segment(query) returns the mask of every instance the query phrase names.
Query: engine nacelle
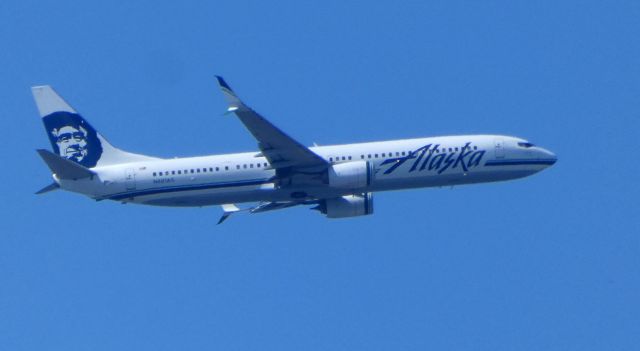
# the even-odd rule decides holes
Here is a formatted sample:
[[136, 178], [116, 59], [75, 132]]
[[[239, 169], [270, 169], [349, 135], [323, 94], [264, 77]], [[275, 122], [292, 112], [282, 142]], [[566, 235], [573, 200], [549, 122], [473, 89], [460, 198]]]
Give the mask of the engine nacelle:
[[328, 180], [331, 187], [351, 189], [359, 189], [371, 185], [373, 174], [373, 166], [370, 162], [362, 160], [363, 161], [358, 161], [336, 164], [331, 166], [328, 170]]
[[366, 194], [352, 195], [348, 195], [337, 198], [329, 199], [324, 200], [320, 207], [321, 212], [325, 214], [329, 218], [341, 218], [368, 215], [373, 214], [373, 198], [371, 193], [364, 193]]

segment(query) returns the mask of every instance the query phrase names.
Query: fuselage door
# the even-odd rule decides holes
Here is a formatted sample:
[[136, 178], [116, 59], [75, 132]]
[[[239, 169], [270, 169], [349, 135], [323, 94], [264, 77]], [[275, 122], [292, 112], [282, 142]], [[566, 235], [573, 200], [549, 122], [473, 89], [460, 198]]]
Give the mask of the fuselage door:
[[494, 143], [495, 147], [495, 157], [498, 159], [503, 159], [505, 156], [504, 142], [503, 139], [495, 139]]
[[136, 189], [136, 181], [135, 177], [136, 177], [135, 169], [133, 168], [127, 168], [125, 171], [125, 181], [126, 189], [128, 190], [132, 190]]

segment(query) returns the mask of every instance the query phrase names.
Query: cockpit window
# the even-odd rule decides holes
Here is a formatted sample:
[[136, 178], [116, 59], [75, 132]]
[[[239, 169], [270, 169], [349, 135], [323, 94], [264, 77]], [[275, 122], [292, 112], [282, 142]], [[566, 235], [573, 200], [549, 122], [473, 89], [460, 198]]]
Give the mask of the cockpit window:
[[535, 145], [529, 142], [518, 142], [518, 146], [526, 148], [530, 148], [534, 146]]

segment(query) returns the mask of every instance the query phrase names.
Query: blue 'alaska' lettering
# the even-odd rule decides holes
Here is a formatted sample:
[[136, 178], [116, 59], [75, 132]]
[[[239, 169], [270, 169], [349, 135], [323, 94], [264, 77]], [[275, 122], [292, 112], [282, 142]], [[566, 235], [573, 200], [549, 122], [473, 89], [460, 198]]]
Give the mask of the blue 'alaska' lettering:
[[480, 165], [480, 162], [483, 157], [485, 153], [484, 149], [473, 153], [470, 158], [467, 165], [468, 168], [475, 167], [476, 167]]
[[445, 160], [444, 161], [444, 167], [443, 167], [438, 170], [438, 174], [440, 174], [442, 173], [450, 167], [454, 161], [454, 159], [453, 158], [455, 153], [449, 153], [451, 154], [447, 154], [447, 156]]
[[449, 169], [455, 169], [460, 167], [462, 172], [467, 172], [472, 168], [480, 166], [485, 150], [473, 150], [471, 142], [467, 142], [459, 151], [447, 152], [447, 148], [440, 148], [440, 144], [428, 144], [411, 152], [406, 156], [387, 159], [380, 164], [382, 166], [391, 164], [384, 172], [385, 176], [394, 172], [409, 160], [414, 160], [407, 172], [424, 171], [436, 171], [439, 175]]
[[420, 171], [423, 171], [426, 167], [430, 159], [434, 152], [438, 152], [438, 147], [441, 145], [437, 144], [436, 144], [433, 149], [429, 150], [429, 152], [427, 156], [422, 164], [420, 168]]
[[432, 160], [429, 166], [429, 171], [436, 169], [434, 170], [436, 170], [440, 168], [443, 160], [446, 156], [444, 153], [439, 153], [441, 154], [437, 154]]
[[[456, 160], [452, 168], [456, 168], [458, 164], [460, 164], [465, 172], [467, 172], [469, 168], [465, 165], [464, 158], [472, 153], [472, 152], [469, 147], [470, 143], [469, 142], [465, 144], [465, 145], [461, 150], [461, 151]], [[465, 151], [468, 149], [470, 151]]]
[[[381, 165], [384, 165], [392, 163], [392, 166], [387, 169], [383, 174], [389, 174], [395, 171], [399, 167], [410, 159], [416, 158], [416, 154], [420, 153], [430, 148], [431, 144], [428, 144], [416, 150], [411, 152], [406, 156], [395, 158], [388, 159], [382, 162]], [[411, 168], [415, 168], [415, 165]], [[420, 157], [422, 157], [422, 153], [421, 155]]]
[[421, 160], [424, 156], [429, 150], [431, 146], [431, 144], [429, 144], [419, 149], [414, 152], [411, 153], [414, 154], [419, 150], [420, 150], [420, 154], [417, 159], [413, 164], [409, 172], [411, 172], [415, 171], [417, 167]]

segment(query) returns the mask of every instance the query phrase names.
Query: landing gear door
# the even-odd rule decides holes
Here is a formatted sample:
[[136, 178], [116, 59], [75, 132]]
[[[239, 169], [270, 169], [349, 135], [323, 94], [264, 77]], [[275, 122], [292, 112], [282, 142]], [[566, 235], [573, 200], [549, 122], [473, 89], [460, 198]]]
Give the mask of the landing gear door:
[[503, 159], [505, 156], [504, 142], [503, 139], [495, 139], [494, 143], [495, 147], [495, 157], [498, 159]]
[[136, 189], [136, 179], [135, 169], [133, 168], [127, 168], [125, 171], [125, 181], [126, 189], [128, 190], [132, 190]]

